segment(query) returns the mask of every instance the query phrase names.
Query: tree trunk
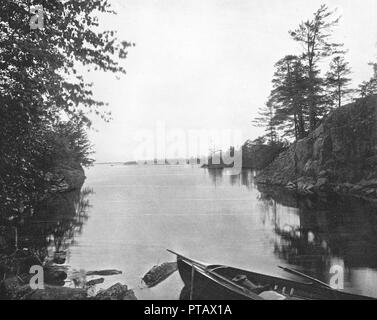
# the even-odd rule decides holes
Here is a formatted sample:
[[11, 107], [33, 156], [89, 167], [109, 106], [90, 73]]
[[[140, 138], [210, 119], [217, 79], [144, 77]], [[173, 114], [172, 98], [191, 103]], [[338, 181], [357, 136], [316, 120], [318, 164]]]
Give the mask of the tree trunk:
[[295, 136], [295, 140], [297, 141], [299, 137], [299, 131], [297, 118], [296, 111], [294, 114], [294, 124]]
[[301, 105], [298, 109], [298, 114], [299, 132], [299, 138], [301, 139], [305, 138], [306, 134], [305, 129], [305, 122], [304, 120], [302, 107]]
[[308, 49], [309, 54], [309, 68], [308, 72], [309, 78], [309, 107], [309, 132], [313, 132], [316, 128], [316, 106], [314, 90], [314, 80], [315, 82], [314, 75], [314, 71], [313, 73], [314, 66], [313, 57], [310, 56], [313, 53], [309, 50]]

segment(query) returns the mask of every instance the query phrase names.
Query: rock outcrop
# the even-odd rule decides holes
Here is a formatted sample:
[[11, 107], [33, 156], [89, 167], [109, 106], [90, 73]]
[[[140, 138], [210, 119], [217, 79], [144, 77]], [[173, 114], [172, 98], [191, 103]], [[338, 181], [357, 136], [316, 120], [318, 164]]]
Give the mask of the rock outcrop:
[[51, 193], [63, 192], [67, 192], [81, 189], [82, 185], [83, 185], [86, 178], [84, 170], [81, 165], [69, 165], [63, 163], [53, 168], [52, 172], [48, 173], [45, 180], [51, 184], [50, 189]]
[[266, 168], [257, 176], [257, 183], [296, 187], [298, 192], [307, 192], [334, 191], [340, 193], [352, 194], [370, 198], [377, 198], [377, 97], [369, 97], [334, 110], [313, 133], [306, 138], [297, 142], [287, 150], [283, 152]]

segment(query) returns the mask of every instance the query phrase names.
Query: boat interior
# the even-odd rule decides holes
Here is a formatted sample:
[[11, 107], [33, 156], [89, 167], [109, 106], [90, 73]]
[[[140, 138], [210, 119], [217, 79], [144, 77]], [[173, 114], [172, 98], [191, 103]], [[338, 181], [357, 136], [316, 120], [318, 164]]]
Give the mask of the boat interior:
[[272, 276], [268, 281], [249, 272], [241, 272], [240, 270], [220, 265], [206, 266], [206, 271], [225, 280], [230, 281], [236, 286], [241, 287], [243, 291], [249, 292], [254, 295], [255, 294], [265, 300], [296, 300], [309, 299], [306, 297], [301, 297], [297, 293], [297, 291], [294, 287], [289, 285], [289, 281], [282, 283], [281, 279], [275, 283], [271, 280], [275, 279]]

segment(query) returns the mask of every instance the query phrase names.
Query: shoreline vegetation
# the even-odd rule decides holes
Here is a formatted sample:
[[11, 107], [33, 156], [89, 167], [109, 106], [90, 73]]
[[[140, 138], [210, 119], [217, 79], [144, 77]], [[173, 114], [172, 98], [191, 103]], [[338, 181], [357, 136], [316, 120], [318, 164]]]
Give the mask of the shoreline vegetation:
[[90, 114], [97, 115], [105, 121], [110, 121], [110, 114], [106, 109], [106, 103], [95, 99], [92, 89], [93, 84], [87, 81], [79, 72], [85, 67], [88, 71], [109, 72], [117, 76], [125, 74], [125, 70], [121, 63], [127, 56], [127, 50], [135, 44], [125, 41], [120, 41], [113, 30], [98, 31], [98, 16], [104, 14], [114, 14], [108, 1], [96, 1], [92, 0], [78, 3], [73, 2], [49, 1], [44, 3], [42, 14], [49, 17], [41, 28], [30, 28], [30, 2], [21, 0], [16, 2], [7, 2], [1, 12], [0, 27], [0, 59], [5, 67], [1, 69], [0, 98], [0, 219], [6, 222], [17, 221], [32, 216], [39, 203], [55, 193], [72, 191], [80, 188], [85, 179], [84, 168], [92, 165], [92, 146], [86, 133], [91, 126]]
[[[33, 17], [30, 13], [34, 3], [26, 0], [16, 1], [6, 1], [2, 7], [0, 22], [0, 59], [2, 66], [0, 70], [0, 246], [0, 298], [31, 299], [81, 299], [84, 294], [82, 289], [73, 289], [60, 286], [46, 286], [46, 290], [30, 293], [27, 282], [31, 265], [45, 266], [46, 280], [63, 284], [65, 275], [63, 270], [54, 270], [65, 261], [64, 253], [74, 235], [81, 232], [84, 222], [88, 219], [86, 210], [88, 206], [86, 198], [90, 191], [85, 189], [80, 192], [85, 179], [84, 167], [92, 165], [92, 147], [86, 132], [92, 126], [90, 116], [97, 116], [108, 122], [112, 118], [106, 107], [106, 103], [95, 98], [92, 89], [93, 85], [80, 72], [84, 70], [111, 73], [118, 77], [127, 73], [121, 62], [127, 58], [127, 51], [134, 43], [118, 39], [116, 31], [99, 29], [99, 16], [115, 14], [108, 1], [45, 1], [38, 17], [38, 23], [32, 28]], [[117, 296], [128, 292], [127, 286], [117, 285], [109, 291]], [[44, 224], [34, 223], [43, 218]], [[48, 18], [41, 20], [40, 15]]]

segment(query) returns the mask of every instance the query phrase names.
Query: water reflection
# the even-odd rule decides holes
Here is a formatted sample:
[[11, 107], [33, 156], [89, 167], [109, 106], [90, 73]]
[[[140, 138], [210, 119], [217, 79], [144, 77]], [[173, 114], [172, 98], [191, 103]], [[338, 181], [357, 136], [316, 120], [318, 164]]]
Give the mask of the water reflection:
[[330, 195], [304, 197], [296, 195], [283, 188], [269, 187], [262, 185], [256, 186], [254, 182], [255, 173], [245, 169], [240, 175], [232, 176], [226, 174], [226, 169], [222, 170], [208, 170], [213, 183], [217, 185], [227, 176], [227, 183], [234, 187], [243, 186], [250, 190], [258, 189], [258, 197], [257, 211], [260, 216], [260, 222], [265, 231], [269, 235], [274, 254], [285, 264], [291, 265], [325, 282], [330, 283], [330, 268], [335, 265], [341, 266], [344, 270], [345, 287], [352, 291], [368, 295], [377, 296], [377, 289], [375, 285], [377, 281], [377, 204], [355, 198]]
[[214, 185], [216, 187], [222, 184], [223, 178], [224, 169], [207, 169], [207, 171], [209, 175], [210, 179]]
[[[358, 274], [368, 272], [377, 284], [377, 204], [353, 198], [330, 195], [323, 197], [301, 197], [293, 195], [279, 188], [270, 188], [263, 186], [258, 186], [260, 193], [260, 201], [264, 207], [262, 217], [263, 225], [270, 225], [274, 232], [274, 252], [282, 260], [291, 265], [298, 267], [313, 276], [329, 283], [331, 275], [330, 268], [335, 265], [341, 266], [344, 270], [344, 279], [352, 288], [361, 289], [356, 280]], [[372, 283], [367, 289], [369, 294], [376, 294], [374, 286]]]
[[229, 169], [206, 169], [210, 178], [212, 182], [215, 186], [221, 185], [223, 182], [223, 177], [226, 176], [229, 178], [229, 181], [232, 186], [241, 186], [241, 185], [246, 187], [249, 189], [255, 186], [254, 181], [255, 171], [251, 170], [242, 170], [240, 174], [237, 175], [231, 174], [233, 172]]
[[240, 173], [241, 179], [241, 184], [249, 189], [254, 186], [254, 180], [255, 172], [251, 170], [242, 170], [241, 175]]
[[[267, 188], [255, 185], [253, 171], [243, 171], [234, 178], [225, 170], [206, 170], [193, 166], [95, 166], [88, 171], [86, 184], [97, 191], [91, 199], [90, 219], [86, 222], [87, 210], [78, 210], [77, 201], [68, 200], [47, 210], [56, 212], [51, 216], [51, 212], [34, 218], [35, 231], [40, 224], [41, 232], [33, 241], [40, 241], [40, 247], [45, 247], [51, 252], [70, 251], [67, 261], [72, 269], [102, 270], [107, 268], [122, 270], [127, 277], [120, 276], [109, 279], [105, 286], [113, 285], [113, 281], [125, 283], [131, 288], [137, 290], [142, 276], [154, 265], [174, 259], [165, 249], [170, 248], [194, 258], [211, 263], [220, 263], [280, 276], [286, 276], [276, 266], [289, 264], [328, 282], [330, 265], [337, 263], [346, 267], [346, 289], [377, 297], [376, 287], [376, 233], [376, 206], [360, 201], [335, 197], [303, 198], [293, 196], [283, 189]], [[153, 289], [135, 291], [139, 299], [178, 299], [183, 285], [179, 275], [175, 274]], [[25, 232], [20, 232], [20, 241], [26, 241], [27, 235], [34, 236], [36, 231]], [[81, 201], [84, 208], [90, 205], [85, 201]], [[76, 240], [80, 245], [72, 247]]]
[[[90, 188], [66, 193], [57, 194], [40, 204], [36, 209], [34, 214], [19, 221], [12, 221], [11, 223], [3, 221], [0, 224], [0, 255], [5, 256], [18, 256], [22, 254], [35, 257], [37, 264], [41, 264], [49, 259], [59, 264], [65, 263], [65, 259], [68, 248], [75, 243], [75, 237], [81, 234], [84, 226], [88, 219], [88, 210], [90, 206], [88, 198], [93, 192]], [[18, 270], [18, 272], [28, 272], [28, 266], [25, 265], [24, 270]], [[3, 265], [2, 268], [7, 269]]]

